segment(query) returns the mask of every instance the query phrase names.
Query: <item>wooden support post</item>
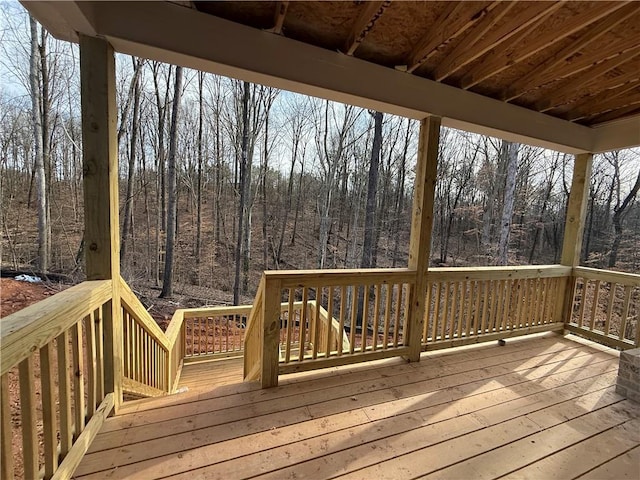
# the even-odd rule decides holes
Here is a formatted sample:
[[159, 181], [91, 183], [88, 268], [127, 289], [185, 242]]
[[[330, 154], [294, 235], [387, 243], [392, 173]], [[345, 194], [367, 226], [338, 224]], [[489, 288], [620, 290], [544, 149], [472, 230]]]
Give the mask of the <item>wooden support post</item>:
[[410, 293], [408, 315], [408, 331], [404, 334], [410, 350], [408, 356], [408, 361], [419, 361], [421, 349], [421, 336], [423, 328], [427, 287], [427, 273], [430, 254], [431, 234], [433, 222], [433, 211], [436, 180], [441, 118], [431, 116], [421, 121], [419, 144], [413, 202], [412, 222], [409, 255], [409, 268], [416, 271], [416, 282]]
[[[262, 316], [263, 340], [261, 366], [261, 388], [278, 387], [279, 361], [280, 316], [281, 308], [281, 280], [277, 279], [266, 279], [262, 304]], [[303, 355], [303, 343], [301, 339], [300, 344], [300, 355]]]
[[112, 301], [104, 308], [104, 379], [105, 393], [114, 392], [115, 413], [122, 401], [122, 320], [120, 296], [118, 166], [116, 127], [117, 120], [114, 52], [107, 40], [80, 35], [81, 99], [82, 116], [84, 200], [86, 272], [88, 280], [113, 279]]
[[[575, 267], [579, 266], [582, 247], [583, 234], [587, 211], [588, 198], [592, 166], [593, 154], [587, 153], [575, 156], [571, 189], [568, 201], [565, 223], [561, 264], [567, 266]], [[561, 283], [561, 287], [557, 293], [559, 300], [556, 304], [555, 321], [569, 323], [571, 317], [572, 301], [572, 295], [575, 284], [575, 278], [572, 274], [566, 281]]]

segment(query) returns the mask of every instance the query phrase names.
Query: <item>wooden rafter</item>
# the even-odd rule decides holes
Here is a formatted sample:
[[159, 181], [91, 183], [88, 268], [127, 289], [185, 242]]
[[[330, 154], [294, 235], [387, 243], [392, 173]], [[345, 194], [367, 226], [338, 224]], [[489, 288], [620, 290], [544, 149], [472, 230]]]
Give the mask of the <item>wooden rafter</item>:
[[620, 9], [602, 20], [592, 28], [586, 31], [573, 41], [553, 55], [547, 58], [518, 79], [512, 82], [510, 86], [500, 98], [504, 101], [510, 101], [539, 86], [541, 86], [550, 71], [553, 75], [553, 70], [582, 49], [596, 40], [619, 24], [640, 11], [638, 5], [634, 4], [630, 4]]
[[288, 1], [280, 1], [276, 2], [276, 6], [274, 14], [274, 27], [270, 30], [274, 33], [281, 35], [288, 8], [290, 2]]
[[442, 26], [435, 32], [429, 31], [414, 47], [408, 58], [407, 65], [407, 70], [410, 74], [427, 61], [436, 51], [439, 47], [460, 35], [486, 15], [488, 11], [496, 5], [496, 2], [489, 4], [469, 15], [459, 15], [461, 9], [465, 6], [464, 2], [449, 2], [444, 10], [435, 22], [435, 25]]
[[636, 87], [631, 91], [624, 92], [624, 93], [613, 98], [591, 105], [583, 110], [567, 115], [568, 119], [574, 120], [587, 117], [591, 117], [608, 112], [613, 110], [617, 110], [621, 108], [640, 104], [640, 89]]
[[[517, 31], [507, 32], [504, 28], [485, 36], [489, 31], [499, 21], [516, 5], [516, 2], [502, 2], [494, 8], [478, 22], [475, 25], [471, 30], [460, 42], [452, 52], [448, 54], [433, 72], [432, 77], [439, 82], [460, 68], [484, 54], [500, 42], [505, 41]], [[484, 36], [486, 38], [478, 43]]]
[[354, 23], [343, 48], [344, 53], [351, 56], [357, 49], [374, 26], [377, 21], [383, 14], [387, 7], [391, 4], [391, 0], [379, 1], [367, 2], [364, 8]]
[[640, 105], [634, 104], [619, 109], [608, 111], [610, 112], [589, 117], [580, 122], [589, 125], [596, 125], [619, 119], [630, 116], [640, 115]]
[[467, 89], [495, 75], [545, 49], [557, 42], [612, 13], [627, 3], [612, 3], [606, 3], [598, 4], [593, 8], [581, 12], [564, 23], [561, 30], [552, 29], [541, 35], [532, 30], [528, 36], [533, 40], [526, 45], [502, 44], [501, 48], [496, 48], [473, 70], [462, 79], [460, 87]]
[[573, 105], [569, 113], [562, 116], [567, 120], [573, 121], [593, 115], [595, 111], [598, 114], [602, 113], [602, 108], [608, 107], [612, 102], [618, 100], [623, 95], [627, 95], [629, 91], [637, 90], [640, 85], [639, 81], [635, 81], [626, 83], [619, 87], [608, 90], [604, 93], [597, 96], [596, 98], [590, 97]]
[[562, 82], [554, 87], [553, 96], [547, 96], [538, 102], [534, 104], [532, 108], [538, 111], [544, 112], [553, 108], [567, 96], [577, 91], [581, 88], [595, 81], [600, 77], [626, 63], [630, 61], [640, 54], [639, 49], [634, 49], [600, 63], [582, 74], [574, 76]]
[[603, 61], [631, 52], [636, 52], [640, 51], [640, 46], [634, 38], [621, 41], [609, 46], [605, 47], [596, 54], [585, 54], [569, 62], [565, 65], [539, 76], [532, 74], [529, 83], [522, 89], [528, 91], [548, 84], [554, 81], [567, 78], [578, 74], [592, 68]]
[[[545, 95], [545, 100], [551, 101], [550, 106], [542, 111], [554, 109], [562, 105], [570, 103], [574, 105], [586, 102], [595, 95], [599, 96], [607, 92], [612, 89], [625, 85], [640, 78], [640, 63], [637, 69], [632, 68], [625, 73], [609, 78], [603, 79], [599, 77], [591, 81], [584, 84], [582, 89], [563, 89], [564, 95], [556, 95], [552, 92], [553, 97], [550, 98]], [[591, 90], [585, 97], [582, 90]]]

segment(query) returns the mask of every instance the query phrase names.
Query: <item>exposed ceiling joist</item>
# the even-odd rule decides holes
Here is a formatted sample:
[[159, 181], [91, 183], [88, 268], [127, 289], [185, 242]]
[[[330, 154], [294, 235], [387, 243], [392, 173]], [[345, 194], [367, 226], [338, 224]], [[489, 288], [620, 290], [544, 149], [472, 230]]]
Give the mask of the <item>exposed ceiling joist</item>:
[[439, 47], [460, 35], [487, 14], [490, 9], [495, 6], [496, 2], [482, 8], [470, 15], [465, 15], [459, 14], [465, 6], [464, 2], [450, 2], [438, 18], [435, 24], [439, 26], [437, 32], [429, 31], [421, 40], [417, 42], [408, 58], [406, 71], [411, 73], [427, 61], [436, 51]]
[[623, 95], [616, 96], [615, 98], [600, 102], [592, 106], [587, 114], [583, 115], [576, 115], [577, 118], [585, 118], [592, 117], [612, 111], [621, 109], [622, 108], [640, 104], [640, 92], [637, 88], [630, 92], [627, 92]]
[[383, 14], [386, 8], [391, 4], [391, 0], [385, 0], [383, 1], [377, 1], [365, 2], [365, 6], [357, 19], [353, 25], [343, 48], [344, 53], [352, 56], [359, 46], [364, 40], [377, 21]]
[[528, 36], [533, 40], [525, 45], [519, 44], [515, 45], [511, 44], [507, 45], [503, 44], [501, 48], [494, 49], [479, 65], [462, 79], [460, 86], [465, 89], [470, 88], [520, 62], [574, 33], [620, 8], [626, 4], [622, 2], [612, 4], [608, 2], [597, 5], [591, 9], [585, 10], [574, 16], [564, 24], [561, 31], [552, 29], [541, 35], [536, 32], [530, 32]]
[[590, 97], [582, 101], [572, 105], [571, 111], [563, 116], [566, 120], [576, 120], [591, 116], [596, 112], [598, 115], [605, 111], [611, 110], [610, 103], [617, 100], [623, 95], [627, 96], [628, 92], [638, 89], [640, 86], [640, 82], [634, 81], [609, 90], [603, 94], [598, 95], [597, 98]]
[[639, 50], [631, 50], [625, 53], [609, 59], [580, 74], [563, 81], [559, 85], [555, 85], [553, 89], [553, 95], [550, 94], [539, 101], [533, 107], [535, 110], [543, 112], [554, 108], [563, 98], [576, 92], [582, 87], [598, 80], [602, 76], [609, 72], [630, 61], [640, 54]]
[[471, 28], [469, 32], [458, 44], [454, 50], [445, 57], [431, 75], [435, 80], [440, 81], [474, 60], [484, 54], [499, 42], [508, 40], [511, 35], [505, 35], [501, 38], [495, 35], [490, 35], [480, 43], [478, 43], [496, 23], [500, 21], [516, 4], [516, 2], [501, 2]]
[[594, 152], [600, 152], [619, 149], [617, 140], [624, 136], [634, 135], [638, 139], [635, 145], [640, 144], [640, 112], [640, 105], [630, 105], [625, 107], [592, 117], [587, 118], [590, 123], [600, 124], [593, 128], [595, 136], [594, 147]]
[[591, 103], [605, 95], [610, 94], [612, 89], [622, 86], [636, 80], [640, 77], [640, 63], [638, 63], [638, 69], [629, 71], [625, 73], [609, 78], [596, 78], [584, 85], [585, 87], [597, 83], [598, 89], [593, 93], [581, 96], [581, 90], [569, 90], [563, 95], [554, 95], [550, 100], [554, 100], [553, 107], [549, 107], [546, 111], [557, 108], [563, 105], [571, 104], [571, 108], [574, 108]]
[[[594, 27], [586, 31], [555, 54], [547, 58], [517, 80], [513, 81], [508, 89], [500, 98], [504, 101], [510, 101], [541, 85], [546, 74], [563, 63], [570, 57], [608, 32], [613, 28], [633, 15], [638, 13], [639, 9], [638, 5], [634, 4], [629, 4], [603, 19]], [[536, 84], [537, 80], [541, 82]]]
[[277, 1], [274, 14], [274, 26], [270, 31], [281, 36], [282, 30], [290, 2], [288, 0], [284, 1]]

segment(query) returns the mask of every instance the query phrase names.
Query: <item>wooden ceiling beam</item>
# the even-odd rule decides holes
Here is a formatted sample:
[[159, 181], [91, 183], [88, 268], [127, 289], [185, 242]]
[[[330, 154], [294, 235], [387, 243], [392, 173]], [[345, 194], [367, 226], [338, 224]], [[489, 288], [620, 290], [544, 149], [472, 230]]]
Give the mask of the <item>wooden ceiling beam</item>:
[[[431, 75], [435, 80], [440, 81], [449, 76], [459, 69], [488, 52], [491, 49], [508, 40], [521, 31], [525, 29], [547, 11], [548, 6], [541, 2], [529, 9], [523, 11], [511, 21], [507, 22], [493, 32], [489, 32], [500, 20], [516, 6], [518, 2], [501, 2], [479, 21], [475, 24], [471, 30], [458, 44], [455, 49], [444, 58]], [[513, 29], [513, 24], [519, 24], [518, 28]]]
[[560, 65], [572, 56], [633, 15], [640, 13], [640, 7], [636, 4], [629, 4], [601, 20], [597, 25], [581, 34], [580, 36], [552, 56], [544, 60], [518, 79], [513, 81], [505, 93], [501, 96], [501, 100], [506, 101], [510, 101], [542, 85], [544, 78], [548, 77], [548, 73]]
[[532, 40], [528, 45], [509, 44], [493, 50], [479, 65], [462, 79], [460, 87], [466, 89], [470, 88], [524, 60], [559, 41], [621, 8], [629, 2], [612, 3], [596, 3], [595, 7], [582, 11], [564, 23], [561, 30], [553, 29], [541, 35], [532, 30], [529, 36]]
[[463, 2], [447, 2], [445, 10], [440, 15], [434, 24], [440, 27], [436, 32], [429, 31], [414, 47], [408, 58], [406, 65], [406, 71], [412, 73], [429, 59], [437, 50], [440, 47], [463, 33], [474, 24], [484, 17], [490, 10], [496, 6], [498, 2], [488, 3], [479, 9], [470, 14], [464, 15], [459, 15], [460, 11], [464, 9], [467, 5]]
[[533, 105], [532, 109], [542, 112], [547, 111], [557, 106], [567, 96], [579, 91], [583, 87], [595, 81], [602, 76], [624, 64], [629, 62], [640, 54], [640, 49], [634, 49], [617, 56], [604, 61], [592, 68], [560, 83], [559, 85], [555, 85], [553, 89], [553, 96], [547, 96]]
[[617, 111], [621, 109], [636, 106], [640, 106], [640, 89], [637, 89], [633, 92], [611, 99], [596, 106], [595, 110], [594, 110], [577, 118], [596, 118], [612, 111]]
[[270, 31], [278, 35], [282, 35], [282, 30], [290, 2], [288, 0], [284, 1], [282, 0], [276, 2], [276, 5], [274, 15], [274, 27]]
[[567, 113], [560, 117], [570, 121], [573, 121], [590, 116], [595, 112], [601, 113], [601, 109], [603, 105], [608, 105], [610, 101], [617, 99], [622, 95], [628, 94], [631, 91], [636, 89], [640, 86], [640, 82], [634, 81], [636, 82], [629, 82], [617, 88], [611, 89], [595, 97], [589, 97], [590, 102], [585, 100], [578, 104], [572, 105], [571, 110]]
[[[640, 132], [640, 105], [634, 104], [616, 110], [612, 110], [606, 113], [589, 117], [581, 122], [587, 125], [595, 125], [594, 131], [604, 129], [606, 124], [617, 127], [617, 125], [612, 125], [627, 121], [628, 120], [636, 133], [636, 137], [640, 136], [637, 132]], [[596, 137], [594, 151], [604, 151], [616, 149], [616, 147], [611, 147], [603, 143], [608, 139], [611, 138], [611, 134], [616, 132], [603, 132], [603, 134], [595, 136], [603, 138], [601, 143]], [[637, 139], [636, 144], [640, 143]]]
[[348, 36], [343, 48], [344, 53], [351, 56], [357, 49], [382, 15], [386, 9], [391, 4], [391, 0], [379, 1], [365, 2], [365, 6], [355, 22]]
[[[561, 105], [572, 104], [572, 108], [590, 102], [596, 94], [600, 96], [610, 90], [627, 84], [640, 78], [640, 63], [637, 69], [631, 69], [627, 72], [610, 78], [602, 79], [597, 78], [583, 85], [583, 88], [570, 90], [564, 95], [555, 96], [549, 101], [553, 101], [553, 106], [545, 109], [544, 112], [563, 106]], [[584, 91], [588, 89], [596, 83], [597, 90], [588, 93], [584, 95]]]

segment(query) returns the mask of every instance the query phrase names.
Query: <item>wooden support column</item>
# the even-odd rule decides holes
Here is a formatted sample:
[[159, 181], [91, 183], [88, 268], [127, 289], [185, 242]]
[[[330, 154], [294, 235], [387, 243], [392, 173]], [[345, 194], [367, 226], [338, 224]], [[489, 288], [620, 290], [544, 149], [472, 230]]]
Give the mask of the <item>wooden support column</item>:
[[419, 361], [421, 349], [421, 337], [423, 329], [427, 288], [427, 273], [430, 253], [434, 200], [436, 181], [441, 118], [432, 116], [422, 120], [420, 128], [419, 145], [414, 190], [412, 220], [409, 255], [409, 268], [416, 271], [416, 282], [409, 296], [408, 320], [407, 324], [408, 330], [405, 334], [410, 349], [408, 356], [408, 361]]
[[[579, 266], [585, 222], [586, 218], [593, 157], [591, 153], [575, 155], [571, 189], [567, 206], [561, 261], [562, 265], [574, 267]], [[575, 279], [572, 274], [563, 285], [558, 294], [561, 301], [557, 302], [560, 307], [556, 313], [556, 321], [568, 323], [570, 319], [572, 298], [575, 283]]]
[[87, 280], [112, 279], [112, 301], [104, 307], [104, 375], [105, 393], [114, 392], [116, 412], [122, 401], [122, 318], [119, 287], [120, 283], [119, 238], [118, 163], [116, 127], [117, 120], [114, 51], [110, 44], [103, 39], [80, 35], [81, 100], [83, 147], [83, 172], [85, 233], [84, 238]]
[[[281, 297], [281, 280], [277, 279], [266, 279], [262, 304], [262, 336], [261, 383], [262, 388], [274, 387], [278, 386], [279, 363], [279, 348]], [[302, 355], [303, 349], [302, 340], [300, 347]]]

